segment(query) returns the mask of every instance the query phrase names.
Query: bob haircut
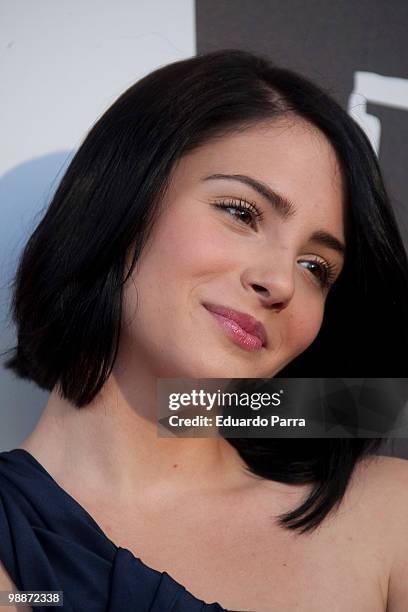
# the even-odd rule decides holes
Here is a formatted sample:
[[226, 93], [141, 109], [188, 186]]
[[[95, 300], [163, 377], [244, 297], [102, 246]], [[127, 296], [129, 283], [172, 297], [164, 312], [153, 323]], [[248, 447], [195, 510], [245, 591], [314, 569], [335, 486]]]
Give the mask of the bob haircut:
[[[225, 49], [168, 64], [148, 74], [124, 92], [90, 130], [67, 169], [46, 212], [24, 248], [14, 280], [11, 313], [17, 329], [17, 344], [4, 366], [50, 392], [56, 384], [60, 394], [80, 409], [92, 401], [110, 375], [116, 358], [120, 337], [123, 287], [132, 272], [159, 211], [175, 163], [188, 152], [217, 139], [284, 116], [301, 117], [321, 131], [333, 146], [342, 170], [348, 214], [345, 267], [327, 297], [322, 327], [313, 344], [278, 374], [284, 377], [405, 377], [408, 370], [400, 356], [408, 354], [408, 262], [392, 208], [386, 193], [376, 156], [362, 129], [324, 90], [294, 72], [277, 67], [265, 57], [236, 49]], [[378, 450], [382, 439], [227, 439], [238, 451], [253, 474], [285, 483], [315, 483], [309, 496], [300, 507], [279, 517], [279, 525], [303, 533], [316, 528], [331, 510], [341, 502], [356, 462]], [[125, 276], [125, 263], [131, 254], [131, 264]]]

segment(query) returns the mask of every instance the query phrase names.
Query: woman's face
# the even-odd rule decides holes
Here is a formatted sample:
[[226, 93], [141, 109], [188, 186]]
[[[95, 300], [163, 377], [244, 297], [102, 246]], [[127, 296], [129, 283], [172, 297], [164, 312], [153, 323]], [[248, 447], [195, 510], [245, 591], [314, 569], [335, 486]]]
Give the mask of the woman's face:
[[[274, 375], [310, 345], [320, 330], [329, 289], [340, 273], [343, 263], [344, 228], [345, 216], [340, 168], [331, 145], [317, 129], [300, 119], [291, 118], [263, 124], [206, 144], [182, 158], [174, 169], [168, 191], [148, 242], [125, 288], [124, 323], [121, 339], [128, 360], [147, 368], [157, 377], [202, 378], [269, 377]], [[264, 186], [257, 189], [250, 182]]]

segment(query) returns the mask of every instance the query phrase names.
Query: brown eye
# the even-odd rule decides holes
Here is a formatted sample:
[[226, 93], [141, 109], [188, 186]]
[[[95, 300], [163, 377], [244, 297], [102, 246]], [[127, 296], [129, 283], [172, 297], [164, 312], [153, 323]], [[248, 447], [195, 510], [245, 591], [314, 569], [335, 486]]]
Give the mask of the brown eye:
[[261, 220], [263, 215], [261, 211], [256, 206], [256, 205], [243, 199], [235, 200], [230, 199], [214, 203], [216, 207], [228, 212], [232, 216], [236, 218], [238, 222], [250, 226], [256, 226], [256, 222]]
[[322, 288], [328, 288], [330, 287], [335, 276], [335, 271], [334, 267], [328, 262], [315, 258], [308, 260], [299, 260], [299, 263], [303, 264], [307, 264], [308, 270], [309, 268], [314, 277], [315, 276], [319, 283]]
[[232, 216], [238, 217], [239, 220], [249, 225], [253, 222], [253, 216], [248, 210], [240, 209], [236, 207], [228, 206], [230, 207], [225, 207], [226, 210], [231, 211]]

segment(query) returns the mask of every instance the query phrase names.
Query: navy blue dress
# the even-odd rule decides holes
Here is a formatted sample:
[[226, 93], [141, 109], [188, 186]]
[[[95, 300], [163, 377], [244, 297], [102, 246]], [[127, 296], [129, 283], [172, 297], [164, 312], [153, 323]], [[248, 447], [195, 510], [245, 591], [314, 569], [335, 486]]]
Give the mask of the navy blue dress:
[[32, 610], [47, 612], [51, 610], [73, 612], [222, 612], [226, 610], [216, 603], [207, 604], [196, 598], [165, 572], [160, 572], [147, 566], [127, 549], [116, 546], [105, 534], [84, 508], [62, 489], [40, 463], [27, 451], [22, 448], [0, 453], [0, 559], [15, 585], [21, 591], [43, 590], [50, 591], [63, 591], [63, 606], [35, 606]]

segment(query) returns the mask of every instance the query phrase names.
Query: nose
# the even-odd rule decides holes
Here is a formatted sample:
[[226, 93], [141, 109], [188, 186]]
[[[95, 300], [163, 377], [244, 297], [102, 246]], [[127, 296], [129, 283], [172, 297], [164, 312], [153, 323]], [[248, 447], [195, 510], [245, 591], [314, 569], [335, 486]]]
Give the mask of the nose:
[[278, 270], [262, 270], [258, 269], [246, 270], [242, 277], [242, 283], [245, 289], [250, 292], [255, 292], [258, 298], [262, 304], [277, 312], [279, 312], [286, 308], [290, 303], [295, 290], [293, 272], [287, 268]]

